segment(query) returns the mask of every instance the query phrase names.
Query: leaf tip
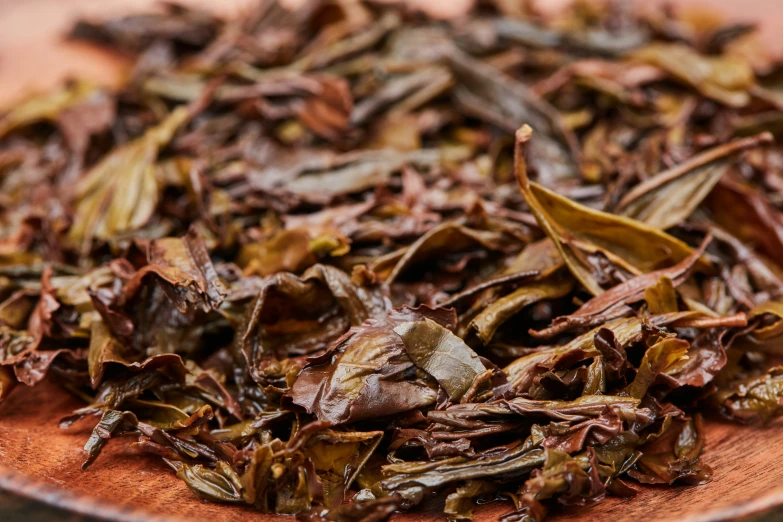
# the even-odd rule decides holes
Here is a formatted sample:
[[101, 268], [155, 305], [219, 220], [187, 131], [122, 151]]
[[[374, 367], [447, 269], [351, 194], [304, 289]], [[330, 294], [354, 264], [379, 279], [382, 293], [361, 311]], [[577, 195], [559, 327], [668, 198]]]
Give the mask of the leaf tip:
[[517, 143], [526, 143], [531, 137], [533, 133], [532, 128], [528, 124], [524, 124], [517, 130], [515, 135]]
[[775, 142], [775, 140], [774, 136], [771, 132], [767, 131], [765, 131], [758, 135], [758, 142], [761, 144], [770, 144]]

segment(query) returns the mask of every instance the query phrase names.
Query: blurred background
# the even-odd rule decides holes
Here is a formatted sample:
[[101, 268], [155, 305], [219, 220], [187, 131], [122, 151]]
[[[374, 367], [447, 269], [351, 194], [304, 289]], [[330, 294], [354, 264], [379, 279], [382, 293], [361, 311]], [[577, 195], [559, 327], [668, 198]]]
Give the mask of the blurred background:
[[[98, 19], [125, 14], [148, 11], [163, 3], [159, 0], [0, 0], [0, 110], [32, 92], [46, 90], [66, 78], [80, 76], [111, 85], [117, 83], [129, 65], [128, 60], [82, 43], [64, 41], [63, 36], [77, 19], [83, 17]], [[783, 52], [783, 0], [637, 0], [641, 9], [660, 9], [668, 4], [679, 10], [699, 10], [708, 7], [728, 18], [739, 21], [753, 21], [759, 24], [762, 37], [779, 55]], [[444, 18], [460, 16], [474, 0], [403, 0], [416, 9], [420, 9]], [[177, 0], [177, 2], [213, 10], [226, 17], [234, 16], [253, 0]], [[540, 10], [560, 10], [570, 0], [532, 0]], [[284, 4], [294, 7], [309, 0], [283, 0]]]

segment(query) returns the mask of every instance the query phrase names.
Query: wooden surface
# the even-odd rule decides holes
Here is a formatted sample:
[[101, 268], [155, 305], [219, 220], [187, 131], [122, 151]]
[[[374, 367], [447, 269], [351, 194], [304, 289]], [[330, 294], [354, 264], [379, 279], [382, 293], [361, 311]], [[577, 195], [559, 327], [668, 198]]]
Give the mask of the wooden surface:
[[[128, 448], [131, 439], [121, 437], [111, 441], [97, 461], [85, 473], [79, 470], [85, 454], [80, 450], [90, 433], [89, 422], [65, 431], [57, 428], [58, 419], [81, 404], [54, 385], [46, 383], [35, 389], [17, 388], [7, 402], [0, 406], [0, 487], [84, 514], [121, 521], [189, 520], [218, 520], [226, 522], [284, 520], [290, 522], [293, 518], [263, 515], [245, 506], [207, 503], [200, 500], [157, 458], [137, 454]], [[590, 506], [554, 511], [551, 522], [605, 520], [616, 522], [657, 522], [661, 521], [698, 522], [739, 519], [767, 514], [783, 503], [783, 466], [780, 461], [783, 444], [783, 418], [764, 428], [744, 427], [708, 419], [705, 459], [715, 470], [714, 481], [699, 487], [647, 488], [637, 497], [629, 500], [610, 498]], [[410, 522], [443, 520], [438, 502], [434, 500], [427, 511], [394, 516], [394, 520]], [[493, 520], [509, 510], [509, 504], [495, 503], [479, 507], [476, 520]]]
[[[0, 487], [21, 496], [0, 495], [0, 521], [67, 520], [65, 512], [23, 499], [27, 496], [73, 512], [105, 519], [129, 521], [182, 520], [260, 521], [277, 520], [292, 521], [291, 517], [265, 516], [243, 506], [210, 504], [200, 501], [157, 459], [138, 455], [127, 449], [128, 439], [113, 440], [96, 463], [86, 472], [79, 471], [83, 456], [81, 449], [89, 434], [89, 425], [63, 431], [57, 428], [57, 420], [80, 404], [50, 383], [33, 390], [20, 387], [0, 409]], [[713, 483], [695, 488], [649, 488], [633, 500], [608, 499], [592, 506], [554, 512], [551, 521], [601, 520], [654, 522], [658, 521], [783, 520], [783, 466], [780, 462], [783, 451], [783, 420], [762, 430], [709, 421], [705, 459], [716, 470]], [[74, 19], [83, 16], [99, 17], [149, 9], [156, 0], [0, 0], [0, 106], [7, 106], [33, 90], [47, 90], [67, 77], [84, 76], [103, 83], [116, 84], [129, 63], [108, 53], [80, 44], [62, 42], [62, 36]], [[783, 35], [783, 0], [676, 0], [676, 5], [711, 4], [736, 19], [760, 21], [766, 42], [780, 51]], [[435, 500], [433, 510], [397, 516], [397, 520], [422, 522], [443, 519]], [[476, 520], [494, 520], [509, 507], [496, 503], [478, 508]], [[219, 5], [227, 15], [247, 0], [184, 0], [188, 3]], [[470, 0], [449, 1], [415, 0], [451, 12]], [[566, 0], [544, 0], [550, 8]], [[95, 519], [80, 516], [80, 522]]]

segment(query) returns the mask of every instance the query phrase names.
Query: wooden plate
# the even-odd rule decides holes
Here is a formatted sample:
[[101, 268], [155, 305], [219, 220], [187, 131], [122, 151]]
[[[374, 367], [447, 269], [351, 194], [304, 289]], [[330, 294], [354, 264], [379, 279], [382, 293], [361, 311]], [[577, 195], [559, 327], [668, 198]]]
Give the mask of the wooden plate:
[[[58, 420], [82, 404], [52, 383], [44, 383], [33, 389], [18, 387], [0, 408], [0, 487], [75, 512], [118, 521], [185, 520], [219, 520], [223, 522], [295, 520], [291, 517], [264, 515], [244, 506], [207, 503], [200, 500], [157, 458], [139, 454], [127, 448], [132, 439], [120, 438], [110, 441], [97, 461], [84, 473], [79, 468], [85, 456], [81, 449], [90, 432], [89, 422], [66, 431], [57, 428]], [[604, 501], [588, 506], [555, 510], [550, 521], [611, 520], [615, 522], [651, 522], [675, 520], [682, 522], [733, 520], [773, 512], [783, 504], [783, 468], [778, 459], [783, 448], [783, 422], [782, 418], [764, 428], [739, 426], [717, 420], [706, 421], [707, 441], [704, 460], [715, 469], [714, 481], [704, 486], [664, 488], [647, 487], [634, 499], [608, 498]], [[394, 516], [393, 520], [415, 522], [443, 520], [442, 507], [434, 500], [424, 511]], [[478, 507], [475, 520], [494, 520], [510, 510], [510, 504], [499, 502]]]
[[[260, 514], [248, 507], [201, 502], [160, 460], [129, 451], [127, 438], [112, 441], [95, 464], [85, 473], [79, 469], [84, 457], [81, 448], [90, 433], [87, 426], [66, 431], [57, 429], [58, 420], [81, 404], [53, 384], [45, 383], [34, 389], [18, 388], [0, 408], [0, 488], [78, 513], [116, 521], [194, 520], [247, 521], [294, 520], [290, 517]], [[783, 452], [783, 419], [763, 429], [744, 427], [713, 420], [706, 421], [707, 441], [704, 459], [716, 472], [712, 483], [698, 487], [646, 488], [633, 500], [610, 498], [596, 505], [555, 510], [550, 521], [579, 521], [598, 520], [655, 522], [659, 521], [700, 522], [754, 518], [769, 520], [783, 519], [783, 468], [778, 459]], [[79, 14], [95, 15], [147, 8], [156, 0], [28, 0], [17, 2], [0, 0], [0, 105], [11, 103], [31, 88], [46, 89], [68, 76], [81, 75], [112, 85], [127, 67], [127, 62], [85, 46], [60, 42], [61, 34]], [[730, 15], [759, 19], [767, 44], [780, 43], [783, 32], [783, 0], [680, 0], [676, 3], [715, 5]], [[415, 522], [444, 519], [437, 501], [423, 511], [397, 516], [393, 519]], [[496, 503], [478, 507], [475, 520], [493, 520], [510, 509], [508, 505]], [[222, 0], [222, 8], [244, 0]], [[544, 0], [549, 5], [567, 0]]]

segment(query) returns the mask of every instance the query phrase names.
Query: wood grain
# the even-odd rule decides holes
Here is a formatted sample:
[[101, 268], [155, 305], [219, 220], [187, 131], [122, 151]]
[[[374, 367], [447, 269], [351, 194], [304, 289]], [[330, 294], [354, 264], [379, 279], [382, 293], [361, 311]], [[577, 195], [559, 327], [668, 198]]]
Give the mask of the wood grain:
[[[0, 487], [80, 513], [118, 521], [217, 520], [227, 522], [293, 520], [288, 517], [261, 514], [245, 506], [206, 503], [200, 500], [158, 459], [136, 453], [129, 448], [130, 438], [113, 439], [98, 460], [85, 473], [79, 469], [85, 454], [80, 450], [90, 433], [89, 422], [65, 431], [57, 428], [58, 420], [82, 404], [55, 385], [45, 383], [34, 389], [18, 388], [0, 409]], [[739, 519], [768, 511], [783, 504], [783, 467], [779, 462], [783, 444], [783, 418], [764, 428], [739, 426], [716, 420], [708, 420], [705, 459], [715, 470], [714, 481], [699, 487], [643, 488], [641, 494], [632, 499], [610, 498], [590, 506], [554, 510], [552, 522], [603, 520], [618, 522], [661, 522], [665, 521], [702, 522]], [[441, 503], [435, 498], [425, 510], [392, 517], [399, 522], [424, 522], [442, 520]], [[476, 520], [494, 520], [510, 509], [510, 504], [499, 502], [479, 507]]]

